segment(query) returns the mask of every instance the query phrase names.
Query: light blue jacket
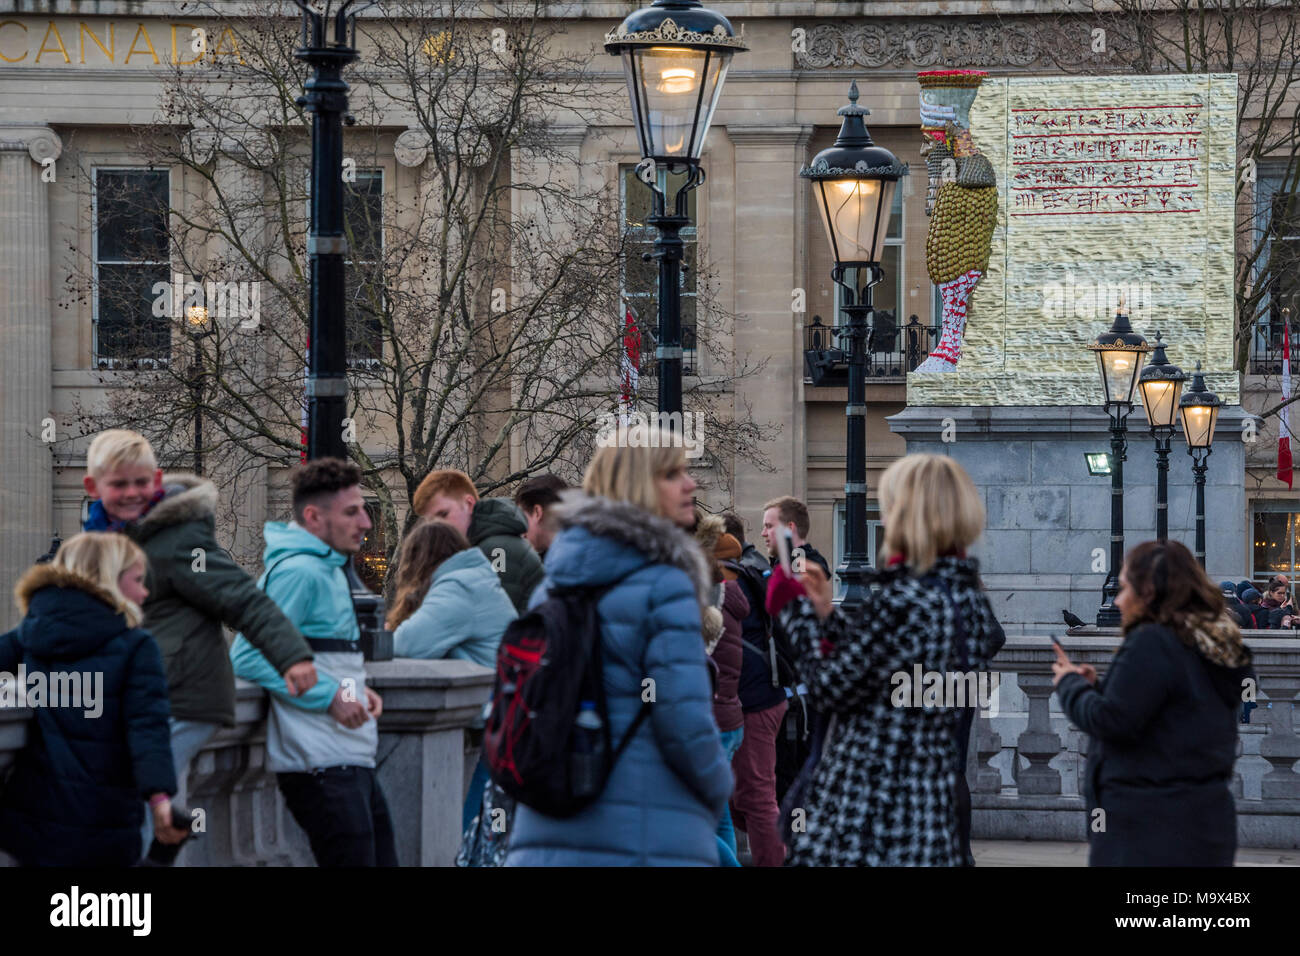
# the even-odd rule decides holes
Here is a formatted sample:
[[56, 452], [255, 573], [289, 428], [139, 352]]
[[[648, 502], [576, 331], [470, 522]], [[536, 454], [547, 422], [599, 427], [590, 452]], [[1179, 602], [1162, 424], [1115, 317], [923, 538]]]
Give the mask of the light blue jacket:
[[561, 527], [545, 557], [547, 577], [531, 600], [539, 604], [551, 586], [614, 585], [598, 602], [602, 631], [603, 674], [612, 736], [616, 744], [643, 706], [643, 694], [654, 694], [648, 713], [613, 770], [602, 796], [580, 813], [567, 819], [550, 818], [521, 804], [517, 807], [506, 866], [718, 865], [716, 825], [734, 783], [712, 712], [712, 694], [701, 627], [700, 607], [708, 587], [708, 566], [691, 538], [671, 523], [625, 503], [570, 495], [556, 508]]
[[487, 558], [475, 547], [450, 556], [434, 570], [430, 586], [420, 606], [394, 632], [394, 656], [427, 659], [453, 658], [467, 660], [494, 669], [499, 644], [506, 628], [517, 616], [513, 605]]
[[[318, 682], [300, 697], [289, 697], [283, 677], [241, 633], [231, 645], [230, 656], [236, 676], [264, 687], [272, 696], [268, 728], [267, 751], [269, 768], [275, 772], [305, 772], [330, 766], [374, 766], [379, 734], [374, 719], [355, 729], [344, 728], [327, 711], [341, 685], [360, 702], [366, 702], [364, 661], [361, 652], [314, 652]], [[306, 638], [358, 639], [359, 632], [344, 567], [348, 558], [296, 523], [267, 522], [264, 527], [266, 546], [262, 564], [266, 568], [258, 583]]]

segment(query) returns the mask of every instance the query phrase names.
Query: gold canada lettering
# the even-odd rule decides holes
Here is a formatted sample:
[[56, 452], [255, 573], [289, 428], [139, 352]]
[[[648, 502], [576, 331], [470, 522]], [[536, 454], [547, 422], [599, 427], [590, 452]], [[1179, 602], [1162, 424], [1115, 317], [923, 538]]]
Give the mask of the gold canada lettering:
[[[218, 57], [233, 57], [237, 62], [244, 63], [237, 33], [233, 27], [181, 21], [130, 21], [95, 18], [88, 20], [51, 18], [47, 19], [0, 19], [0, 64], [38, 65], [45, 68], [56, 68], [61, 66], [98, 68], [127, 66], [138, 70], [150, 65], [201, 66], [215, 62]], [[117, 37], [120, 31], [125, 45], [122, 58], [118, 60]], [[74, 39], [78, 57], [72, 58], [68, 42]], [[205, 42], [195, 45], [194, 36], [207, 36]]]

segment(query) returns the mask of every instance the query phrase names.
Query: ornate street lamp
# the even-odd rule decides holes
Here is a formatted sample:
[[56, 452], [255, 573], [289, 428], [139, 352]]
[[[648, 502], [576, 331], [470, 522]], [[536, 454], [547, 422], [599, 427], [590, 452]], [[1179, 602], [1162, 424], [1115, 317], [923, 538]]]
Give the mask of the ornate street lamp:
[[1133, 331], [1121, 296], [1112, 328], [1101, 334], [1088, 348], [1097, 354], [1103, 387], [1105, 407], [1110, 419], [1112, 472], [1111, 505], [1111, 547], [1110, 564], [1103, 588], [1103, 602], [1095, 620], [1098, 627], [1118, 627], [1121, 622], [1121, 616], [1113, 601], [1119, 590], [1118, 578], [1124, 552], [1123, 463], [1126, 457], [1126, 423], [1133, 406], [1134, 395], [1145, 356], [1151, 349], [1144, 338]]
[[894, 189], [908, 170], [890, 151], [874, 144], [864, 123], [869, 110], [857, 104], [859, 93], [855, 80], [849, 89], [849, 104], [837, 110], [844, 120], [834, 145], [819, 153], [799, 175], [812, 182], [814, 195], [831, 248], [833, 261], [832, 279], [844, 292], [844, 310], [849, 320], [838, 335], [848, 341], [848, 373], [845, 504], [846, 526], [844, 563], [836, 569], [845, 586], [842, 604], [850, 608], [862, 604], [866, 595], [865, 576], [870, 566], [867, 552], [865, 434], [865, 380], [873, 286], [884, 278], [880, 263], [889, 226]]
[[1191, 388], [1183, 395], [1179, 406], [1188, 453], [1192, 458], [1196, 489], [1195, 554], [1201, 566], [1205, 568], [1205, 502], [1204, 493], [1208, 458], [1212, 451], [1212, 442], [1222, 400], [1206, 387], [1199, 360], [1193, 374]]
[[[348, 106], [348, 85], [342, 78], [342, 68], [359, 57], [355, 45], [355, 17], [378, 1], [343, 0], [331, 15], [335, 0], [294, 0], [302, 12], [301, 45], [293, 55], [315, 69], [297, 103], [313, 113], [310, 224], [307, 252], [309, 258], [310, 316], [307, 388], [308, 411], [307, 458], [336, 457], [347, 461], [350, 456], [343, 434], [347, 392], [346, 358], [345, 265], [347, 242], [344, 233], [343, 182], [343, 125]], [[345, 566], [360, 631], [360, 644], [367, 660], [386, 660], [392, 658], [392, 634], [383, 629], [384, 601], [365, 586], [358, 574], [352, 559]], [[332, 21], [334, 37], [328, 39], [328, 26]]]
[[[679, 232], [691, 223], [686, 213], [688, 194], [702, 183], [705, 175], [699, 161], [732, 55], [747, 48], [725, 17], [702, 6], [699, 0], [656, 0], [650, 7], [633, 12], [605, 37], [605, 48], [609, 54], [622, 56], [636, 133], [643, 159], [637, 170], [639, 178], [653, 191], [652, 214], [645, 220], [660, 232], [650, 257], [658, 260], [658, 411], [676, 414], [668, 421], [679, 422], [682, 409], [680, 279], [684, 247]], [[659, 185], [658, 168], [687, 176], [674, 197], [674, 214], [667, 215], [667, 197]]]
[[[184, 311], [185, 329], [193, 344], [193, 362], [189, 370], [189, 383], [194, 404], [193, 448], [194, 473], [201, 477], [203, 473], [202, 437], [202, 414], [205, 380], [201, 342], [203, 338], [212, 333], [207, 306], [201, 298], [199, 303], [188, 305]], [[205, 276], [198, 276], [199, 296], [203, 295], [206, 285]]]
[[1158, 330], [1156, 337], [1156, 344], [1152, 359], [1141, 372], [1139, 384], [1142, 394], [1143, 405], [1155, 444], [1157, 459], [1157, 495], [1156, 532], [1158, 540], [1166, 540], [1168, 536], [1168, 522], [1167, 483], [1171, 442], [1176, 426], [1181, 392], [1188, 375], [1167, 360], [1161, 334]]

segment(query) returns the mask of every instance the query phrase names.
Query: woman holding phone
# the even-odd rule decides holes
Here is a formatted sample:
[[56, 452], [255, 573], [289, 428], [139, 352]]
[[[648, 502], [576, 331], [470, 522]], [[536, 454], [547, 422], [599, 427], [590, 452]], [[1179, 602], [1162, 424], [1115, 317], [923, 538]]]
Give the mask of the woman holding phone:
[[1115, 601], [1121, 613], [1124, 638], [1103, 680], [1090, 665], [1075, 665], [1058, 645], [1053, 668], [1058, 697], [1071, 723], [1089, 735], [1085, 791], [1089, 816], [1090, 866], [1232, 866], [1237, 842], [1234, 800], [1229, 788], [1237, 743], [1237, 717], [1246, 681], [1253, 677], [1250, 652], [1227, 610], [1223, 596], [1185, 546], [1175, 541], [1148, 541], [1129, 551], [1119, 577], [1120, 590]]
[[821, 866], [973, 865], [968, 846], [969, 807], [962, 808], [965, 743], [977, 703], [915, 706], [911, 693], [899, 696], [899, 674], [910, 679], [916, 665], [924, 672], [984, 671], [1005, 639], [978, 577], [978, 563], [965, 552], [983, 531], [984, 509], [979, 493], [962, 467], [946, 455], [909, 455], [893, 463], [882, 476], [879, 493], [884, 519], [883, 569], [874, 575], [875, 587], [853, 611], [831, 607], [830, 584], [818, 567], [792, 577], [784, 556], [772, 575], [766, 607], [788, 634], [813, 707], [834, 721], [802, 802], [804, 828], [792, 839], [790, 864]]

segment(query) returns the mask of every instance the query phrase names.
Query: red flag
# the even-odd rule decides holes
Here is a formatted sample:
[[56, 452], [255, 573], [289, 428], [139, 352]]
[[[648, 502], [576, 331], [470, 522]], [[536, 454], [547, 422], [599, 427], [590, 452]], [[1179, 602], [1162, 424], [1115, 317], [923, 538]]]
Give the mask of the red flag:
[[624, 416], [628, 413], [635, 400], [639, 384], [639, 371], [641, 338], [635, 315], [629, 305], [625, 313], [625, 323], [621, 363], [622, 383], [621, 401]]
[[[1277, 478], [1287, 483], [1289, 489], [1293, 486], [1293, 461], [1290, 443], [1292, 434], [1291, 421], [1292, 406], [1288, 405], [1282, 408], [1279, 413], [1279, 429]], [[1284, 322], [1282, 378], [1281, 388], [1283, 402], [1289, 401], [1291, 394], [1290, 356], [1289, 341], [1289, 322]]]

